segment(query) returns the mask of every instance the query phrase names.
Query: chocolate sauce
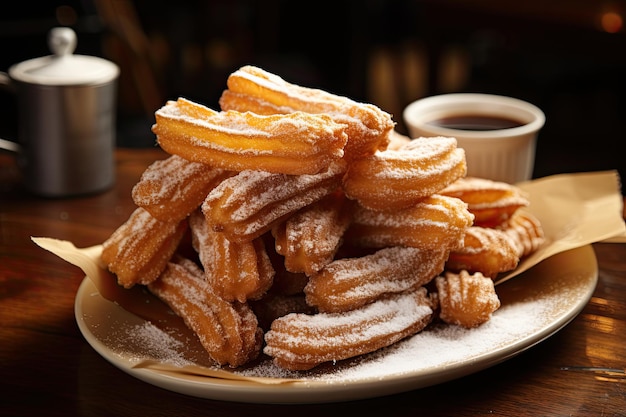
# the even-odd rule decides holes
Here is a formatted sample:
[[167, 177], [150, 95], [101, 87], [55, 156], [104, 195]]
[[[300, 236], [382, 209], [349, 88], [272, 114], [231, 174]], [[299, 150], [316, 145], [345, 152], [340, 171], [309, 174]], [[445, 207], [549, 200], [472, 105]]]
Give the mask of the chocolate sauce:
[[476, 115], [460, 115], [458, 116], [451, 116], [431, 121], [429, 124], [451, 129], [475, 131], [484, 131], [506, 129], [523, 126], [524, 123], [508, 118], [492, 116]]

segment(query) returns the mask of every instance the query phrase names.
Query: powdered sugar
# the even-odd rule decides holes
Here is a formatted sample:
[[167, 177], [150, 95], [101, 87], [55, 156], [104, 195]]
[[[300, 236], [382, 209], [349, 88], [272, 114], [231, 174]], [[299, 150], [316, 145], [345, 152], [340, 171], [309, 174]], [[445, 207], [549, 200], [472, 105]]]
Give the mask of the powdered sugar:
[[[240, 139], [252, 138], [256, 140], [271, 139], [277, 135], [301, 145], [305, 143], [314, 146], [320, 144], [320, 136], [327, 138], [333, 138], [343, 127], [331, 120], [328, 116], [297, 112], [286, 115], [259, 115], [248, 112], [227, 111], [217, 112], [199, 104], [193, 103], [203, 114], [199, 114], [195, 111], [182, 110], [176, 102], [172, 101], [155, 112], [156, 116], [185, 124], [199, 129], [198, 133], [207, 130], [213, 132], [216, 140], [207, 141], [205, 137], [192, 138], [197, 146], [211, 147], [231, 151], [232, 143], [220, 145], [219, 134], [230, 135]], [[180, 98], [182, 105], [187, 105], [188, 101]], [[250, 149], [243, 146], [240, 151]], [[315, 129], [310, 128], [313, 124]]]
[[286, 371], [275, 366], [269, 362], [265, 362], [252, 368], [235, 372], [243, 375], [273, 377], [303, 377], [311, 381], [340, 382], [361, 381], [371, 379], [380, 379], [409, 374], [425, 374], [438, 372], [445, 368], [460, 367], [475, 363], [488, 356], [519, 352], [518, 344], [542, 331], [547, 324], [554, 320], [554, 312], [563, 306], [558, 305], [571, 296], [565, 288], [562, 293], [555, 292], [546, 298], [515, 303], [501, 307], [488, 322], [477, 328], [467, 329], [457, 326], [441, 324], [434, 324], [421, 332], [392, 346], [379, 351], [353, 360], [347, 364], [335, 365], [320, 372], [313, 372], [305, 375]]
[[474, 244], [470, 244], [466, 243], [459, 251], [461, 251], [465, 254], [478, 254], [482, 252], [491, 251], [501, 257], [507, 257], [511, 250], [517, 246], [514, 238], [501, 230], [481, 227], [471, 227], [466, 230], [466, 242], [468, 237], [470, 237], [478, 243]]
[[[555, 314], [567, 307], [569, 298], [576, 295], [561, 287], [548, 297], [524, 301], [502, 306], [487, 323], [473, 329], [467, 329], [457, 326], [441, 324], [433, 324], [420, 333], [374, 353], [304, 373], [285, 370], [273, 364], [268, 358], [253, 366], [235, 370], [235, 374], [248, 377], [293, 378], [314, 382], [338, 382], [347, 383], [372, 379], [383, 379], [409, 374], [424, 375], [455, 367], [464, 367], [493, 355], [500, 357], [508, 353], [516, 353], [525, 345], [524, 341], [535, 337], [554, 321]], [[133, 360], [150, 359], [177, 366], [190, 365], [184, 354], [185, 348], [184, 343], [146, 322], [124, 330], [125, 337], [130, 339], [129, 345], [143, 346], [147, 352]], [[125, 349], [123, 355], [132, 355]]]
[[[355, 389], [364, 384], [375, 384], [379, 381], [395, 382], [402, 378], [414, 385], [429, 384], [470, 373], [509, 358], [549, 336], [575, 317], [586, 303], [596, 284], [595, 269], [586, 266], [587, 257], [577, 254], [550, 258], [534, 274], [497, 286], [503, 305], [493, 315], [490, 321], [477, 328], [469, 329], [443, 324], [432, 324], [421, 332], [380, 351], [340, 362], [327, 364], [308, 372], [288, 371], [278, 367], [267, 357], [249, 366], [230, 371], [242, 377], [281, 378], [296, 379], [312, 390], [312, 399], [327, 392], [329, 386], [337, 384], [347, 387], [356, 382]], [[170, 336], [181, 342], [170, 340], [158, 331], [152, 333], [147, 323], [137, 324], [132, 320], [108, 324], [105, 315], [82, 330], [92, 344], [95, 337], [119, 358], [134, 364], [141, 360], [157, 360], [162, 364], [173, 364], [185, 357], [192, 357], [195, 365], [215, 371], [206, 361], [200, 347], [196, 353], [189, 340], [177, 334]], [[77, 315], [82, 317], [85, 307], [91, 303], [93, 287], [82, 286], [78, 294]], [[279, 401], [290, 388], [279, 384], [272, 387], [270, 395], [265, 384], [264, 392], [269, 396], [257, 400], [261, 402], [269, 400]], [[174, 377], [168, 376], [169, 385], [173, 386], [186, 379], [187, 369]], [[211, 398], [214, 384], [219, 384], [219, 379], [209, 378], [205, 394]], [[156, 351], [148, 355], [142, 346], [156, 346]], [[195, 381], [204, 372], [193, 376]], [[121, 368], [128, 370], [128, 365]]]
[[[182, 367], [194, 364], [184, 356], [185, 347], [185, 343], [178, 338], [167, 333], [149, 322], [142, 323], [142, 324], [123, 328], [127, 338], [134, 342], [129, 346], [125, 346], [121, 348], [124, 355], [137, 355], [133, 360], [138, 362], [147, 359], [154, 360], [164, 364], [167, 364], [178, 367]], [[139, 351], [130, 352], [128, 348], [133, 347]]]
[[340, 360], [375, 351], [382, 347], [390, 345], [423, 329], [430, 321], [433, 314], [432, 303], [426, 294], [426, 288], [421, 288], [414, 291], [379, 299], [361, 308], [341, 313], [288, 314], [273, 321], [271, 328], [265, 335], [266, 346], [263, 351], [289, 369], [310, 369], [318, 365], [332, 361]]
[[501, 208], [512, 207], [522, 207], [530, 205], [527, 195], [521, 189], [514, 185], [508, 183], [475, 177], [463, 177], [449, 185], [439, 193], [445, 195], [454, 196], [462, 199], [468, 203], [470, 210], [477, 210]]
[[[388, 114], [370, 105], [355, 102], [345, 97], [333, 95], [322, 90], [303, 87], [289, 83], [276, 75], [251, 66], [242, 68], [231, 75], [231, 79], [240, 78], [257, 85], [268, 91], [272, 91], [284, 96], [286, 102], [294, 101], [305, 108], [307, 112], [328, 114], [337, 121], [348, 125], [365, 135], [376, 134], [380, 133], [375, 127], [389, 123], [390, 118]], [[282, 108], [290, 112], [295, 110], [287, 106]], [[233, 90], [233, 86], [229, 84], [229, 89]]]
[[334, 379], [340, 379], [344, 380], [368, 378], [380, 378], [395, 374], [403, 374], [422, 371], [469, 362], [483, 355], [488, 355], [505, 346], [505, 341], [520, 339], [529, 334], [535, 326], [531, 321], [519, 319], [527, 316], [529, 305], [514, 305], [503, 308], [488, 322], [478, 329], [467, 329], [457, 326], [437, 325], [366, 359], [357, 365], [343, 369], [339, 372], [324, 376], [323, 380]]
[[392, 247], [382, 249], [373, 254], [357, 258], [338, 259], [329, 264], [318, 274], [311, 276], [304, 290], [308, 302], [316, 306], [322, 311], [340, 311], [352, 309], [372, 301], [386, 294], [398, 293], [425, 285], [435, 276], [443, 270], [448, 251], [424, 251], [416, 248], [406, 247]]

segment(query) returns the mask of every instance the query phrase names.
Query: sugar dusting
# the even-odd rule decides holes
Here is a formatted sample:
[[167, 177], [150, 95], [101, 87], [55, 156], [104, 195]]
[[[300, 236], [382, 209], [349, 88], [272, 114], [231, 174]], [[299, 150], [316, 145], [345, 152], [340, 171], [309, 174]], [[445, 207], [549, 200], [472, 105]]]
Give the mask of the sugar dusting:
[[[387, 113], [372, 105], [359, 103], [345, 97], [334, 95], [318, 89], [313, 89], [292, 84], [276, 75], [252, 66], [246, 66], [231, 74], [231, 79], [240, 78], [262, 87], [263, 89], [277, 93], [285, 98], [287, 102], [294, 100], [306, 111], [310, 113], [322, 113], [330, 115], [336, 121], [347, 125], [361, 136], [376, 135], [381, 133], [381, 127], [388, 127], [391, 122], [391, 118]], [[233, 85], [229, 83], [229, 90], [233, 90]]]
[[[572, 307], [572, 299], [579, 299], [584, 288], [575, 286], [571, 287], [566, 282], [556, 279], [535, 297], [507, 303], [494, 313], [490, 320], [477, 328], [470, 329], [444, 324], [433, 324], [418, 334], [376, 352], [340, 362], [327, 364], [307, 372], [288, 371], [273, 364], [270, 359], [265, 357], [251, 365], [231, 371], [246, 377], [293, 378], [312, 382], [345, 383], [386, 379], [404, 375], [430, 375], [443, 369], [460, 368], [474, 364], [491, 355], [510, 354], [515, 353], [539, 337], [546, 336], [547, 326], [552, 326], [567, 311]], [[189, 365], [186, 342], [147, 323], [126, 327], [118, 340], [118, 351], [123, 350], [126, 357], [131, 355], [133, 360], [152, 359], [176, 366]]]
[[[500, 349], [511, 349], [515, 353], [515, 344], [541, 331], [554, 320], [555, 311], [559, 311], [563, 308], [562, 304], [572, 296], [567, 288], [560, 288], [547, 296], [534, 300], [529, 300], [504, 306], [494, 313], [490, 321], [475, 329], [465, 329], [461, 327], [441, 324], [433, 325], [418, 334], [390, 347], [352, 361], [349, 366], [337, 366], [334, 370], [305, 376], [310, 381], [348, 382], [358, 380], [387, 378], [394, 375], [434, 372], [442, 367], [461, 366], [478, 361], [483, 356], [492, 354]], [[289, 377], [290, 374], [269, 363], [265, 363], [241, 373], [248, 375], [275, 377]]]
[[[134, 355], [133, 362], [139, 362], [146, 359], [155, 360], [161, 363], [167, 364], [178, 367], [182, 367], [194, 364], [184, 356], [185, 347], [185, 343], [173, 335], [171, 335], [149, 322], [144, 323], [128, 327], [124, 327], [123, 331], [126, 339], [132, 341], [131, 346], [136, 347], [133, 349], [128, 349], [128, 346], [120, 346], [120, 349], [126, 357]], [[133, 350], [133, 353], [128, 351]]]

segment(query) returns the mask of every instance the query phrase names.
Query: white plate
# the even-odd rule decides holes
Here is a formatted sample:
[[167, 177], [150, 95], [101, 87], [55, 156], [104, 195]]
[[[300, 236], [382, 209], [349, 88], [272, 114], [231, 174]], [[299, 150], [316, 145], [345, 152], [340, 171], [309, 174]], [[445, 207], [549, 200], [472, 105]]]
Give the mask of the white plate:
[[[162, 320], [155, 320], [162, 330], [102, 297], [88, 278], [83, 281], [78, 291], [75, 304], [75, 314], [78, 325], [87, 342], [102, 356], [116, 366], [134, 377], [159, 387], [187, 395], [210, 399], [255, 403], [326, 403], [376, 397], [407, 391], [437, 384], [471, 374], [511, 358], [556, 333], [578, 315], [588, 302], [597, 284], [598, 270], [594, 249], [588, 245], [552, 257], [513, 279], [497, 286], [502, 305], [489, 322], [476, 329], [462, 330], [452, 326], [434, 326], [388, 349], [343, 363], [331, 365], [300, 376], [305, 380], [284, 384], [267, 384], [246, 380], [229, 380], [134, 366], [143, 360], [167, 364], [189, 362], [206, 366], [199, 343], [181, 328], [166, 330], [171, 312], [165, 312]], [[278, 370], [266, 359], [242, 372], [247, 376], [291, 376], [295, 374], [275, 374]], [[143, 291], [144, 302], [152, 308], [165, 310], [158, 300]]]

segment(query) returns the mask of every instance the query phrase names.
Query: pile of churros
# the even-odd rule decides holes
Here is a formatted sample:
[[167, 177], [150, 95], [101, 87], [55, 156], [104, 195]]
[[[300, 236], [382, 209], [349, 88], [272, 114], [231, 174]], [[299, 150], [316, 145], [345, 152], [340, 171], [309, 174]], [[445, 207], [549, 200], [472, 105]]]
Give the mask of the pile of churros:
[[373, 352], [417, 333], [436, 321], [471, 328], [486, 322], [501, 305], [492, 280], [500, 273], [514, 269], [522, 258], [538, 249], [544, 238], [540, 222], [524, 208], [530, 203], [516, 186], [467, 176], [465, 154], [452, 137], [410, 139], [397, 133], [391, 116], [374, 105], [361, 103], [325, 91], [299, 86], [257, 67], [245, 66], [230, 74], [217, 111], [183, 98], [168, 102], [156, 112], [153, 130], [159, 144], [170, 156], [149, 166], [131, 192], [137, 209], [103, 244], [102, 261], [125, 289], [141, 284], [171, 307], [196, 334], [216, 366], [239, 367], [265, 355], [286, 370], [304, 370]]

